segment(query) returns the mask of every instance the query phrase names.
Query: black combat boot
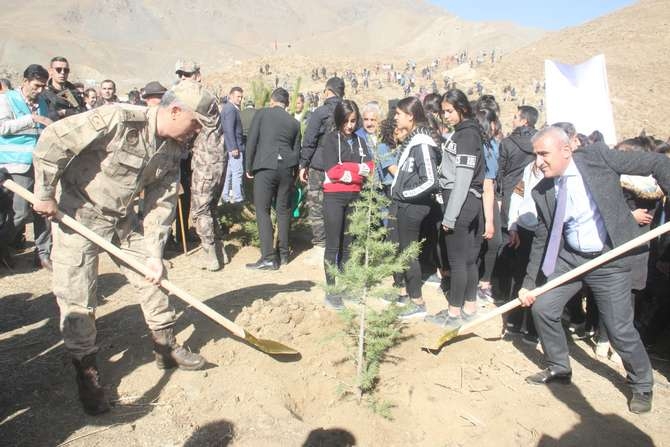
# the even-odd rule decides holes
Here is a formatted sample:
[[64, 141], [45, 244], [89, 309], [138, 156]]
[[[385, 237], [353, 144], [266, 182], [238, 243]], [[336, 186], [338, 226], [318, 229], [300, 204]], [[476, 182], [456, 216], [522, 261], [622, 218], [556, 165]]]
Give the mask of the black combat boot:
[[205, 365], [206, 361], [200, 354], [193, 353], [177, 344], [174, 334], [173, 328], [169, 327], [161, 330], [152, 331], [157, 368], [162, 369], [168, 369], [176, 367], [185, 370], [196, 370], [200, 369]]
[[96, 359], [96, 354], [89, 354], [80, 360], [74, 359], [72, 361], [76, 371], [76, 378], [78, 386], [79, 398], [83, 406], [85, 412], [90, 415], [98, 415], [110, 411], [110, 406], [105, 397], [105, 393], [99, 382], [99, 374]]

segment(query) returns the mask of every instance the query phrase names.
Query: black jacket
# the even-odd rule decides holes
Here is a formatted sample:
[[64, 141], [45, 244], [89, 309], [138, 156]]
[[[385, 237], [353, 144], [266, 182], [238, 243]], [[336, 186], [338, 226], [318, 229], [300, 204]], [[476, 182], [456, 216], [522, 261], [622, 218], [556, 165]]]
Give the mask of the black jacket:
[[[82, 96], [70, 82], [66, 82], [62, 90], [55, 89], [51, 80], [49, 80], [47, 85], [42, 94], [46, 101], [48, 108], [48, 117], [54, 121], [80, 113], [85, 112], [86, 108]], [[65, 110], [65, 115], [60, 117], [59, 113], [60, 110]]]
[[300, 168], [309, 167], [320, 170], [324, 170], [322, 158], [317, 149], [322, 138], [326, 133], [333, 130], [333, 115], [336, 105], [342, 101], [340, 97], [334, 96], [325, 100], [324, 104], [316, 109], [311, 115], [307, 124], [304, 135], [300, 155]]
[[[670, 159], [662, 154], [618, 151], [609, 149], [604, 143], [597, 143], [575, 152], [573, 156], [574, 161], [595, 203], [602, 218], [613, 248], [617, 247], [640, 235], [642, 231], [633, 217], [620, 184], [620, 175], [624, 174], [646, 176], [652, 174], [666, 194], [670, 191]], [[543, 280], [541, 268], [554, 216], [556, 201], [553, 178], [545, 178], [539, 182], [532, 192], [538, 214], [538, 222], [529, 259], [524, 287], [530, 290]]]
[[263, 169], [277, 169], [278, 163], [278, 156], [281, 156], [285, 166], [290, 167], [297, 166], [300, 152], [300, 125], [293, 117], [279, 106], [266, 108], [256, 111], [252, 120], [247, 141], [245, 167], [246, 172], [253, 172]]
[[438, 177], [436, 163], [436, 144], [427, 132], [415, 131], [409, 138], [407, 143], [401, 147], [400, 158], [398, 162], [398, 171], [391, 187], [391, 196], [392, 200], [403, 203], [431, 204], [433, 200], [432, 195], [438, 187]]
[[537, 131], [532, 127], [522, 126], [515, 129], [510, 136], [502, 140], [499, 149], [499, 153], [497, 183], [501, 196], [502, 204], [501, 211], [502, 227], [507, 227], [507, 219], [510, 201], [511, 196], [515, 187], [522, 178], [524, 168], [535, 159], [531, 139]]

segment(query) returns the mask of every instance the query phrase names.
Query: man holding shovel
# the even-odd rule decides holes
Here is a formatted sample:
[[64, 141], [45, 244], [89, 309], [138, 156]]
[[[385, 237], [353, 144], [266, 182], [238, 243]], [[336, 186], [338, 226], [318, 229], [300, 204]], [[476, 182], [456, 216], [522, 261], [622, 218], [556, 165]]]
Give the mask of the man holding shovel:
[[[184, 143], [217, 116], [217, 110], [211, 110], [212, 96], [199, 83], [184, 79], [165, 93], [158, 107], [147, 108], [118, 104], [106, 106], [59, 121], [45, 130], [35, 149], [35, 211], [45, 216], [54, 217], [59, 209], [102, 237], [119, 245], [123, 252], [143, 262], [151, 273], [145, 278], [120, 263], [123, 272], [140, 293], [140, 304], [152, 336], [158, 367], [196, 370], [204, 366], [206, 359], [177, 345], [173, 331], [176, 316], [169, 304], [167, 294], [157, 286], [165, 274], [162, 258], [164, 245], [175, 214], [180, 161]], [[100, 249], [95, 244], [63, 224], [54, 226], [53, 270], [53, 285], [60, 309], [61, 330], [66, 348], [71, 354], [76, 371], [80, 399], [87, 414], [98, 414], [108, 411], [109, 406], [98, 380], [95, 314], [98, 255]], [[144, 190], [143, 222], [139, 220], [134, 201]]]
[[620, 185], [620, 174], [652, 175], [666, 193], [670, 190], [670, 160], [663, 155], [651, 153], [629, 153], [611, 150], [605, 144], [596, 144], [572, 153], [568, 136], [560, 128], [550, 127], [537, 133], [532, 140], [537, 165], [545, 177], [532, 191], [538, 214], [538, 224], [530, 256], [524, 288], [519, 292], [519, 300], [526, 306], [532, 306], [532, 315], [545, 355], [548, 368], [526, 378], [527, 383], [542, 385], [552, 382], [570, 383], [571, 379], [568, 345], [561, 323], [561, 314], [566, 303], [585, 284], [591, 288], [614, 349], [622, 358], [632, 392], [629, 408], [632, 413], [645, 413], [651, 410], [653, 378], [650, 361], [633, 322], [633, 309], [631, 301], [631, 276], [630, 257], [624, 255], [589, 272], [579, 278], [549, 290], [535, 301], [535, 297], [529, 290], [547, 280], [551, 280], [638, 236], [639, 228], [626, 203]]

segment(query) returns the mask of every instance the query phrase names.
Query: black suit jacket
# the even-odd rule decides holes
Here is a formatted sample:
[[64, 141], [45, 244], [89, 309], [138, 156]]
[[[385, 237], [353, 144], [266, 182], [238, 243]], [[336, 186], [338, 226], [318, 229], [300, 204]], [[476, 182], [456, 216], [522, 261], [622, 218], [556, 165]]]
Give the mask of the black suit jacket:
[[[613, 248], [619, 246], [640, 235], [642, 231], [633, 217], [625, 198], [620, 182], [620, 175], [624, 174], [645, 176], [653, 175], [663, 190], [667, 194], [670, 189], [670, 158], [662, 154], [633, 152], [624, 152], [610, 149], [605, 144], [599, 143], [578, 150], [573, 154], [573, 158], [585, 184], [598, 208]], [[545, 178], [538, 183], [532, 192], [538, 214], [538, 222], [532, 247], [524, 287], [530, 290], [544, 280], [541, 268], [553, 220], [556, 203], [553, 178]]]
[[298, 166], [301, 144], [300, 124], [288, 113], [282, 107], [271, 107], [262, 109], [256, 112], [252, 121], [247, 141], [245, 167], [246, 172], [253, 172], [263, 169], [277, 169], [278, 163], [278, 154], [282, 157], [285, 166], [289, 167]]

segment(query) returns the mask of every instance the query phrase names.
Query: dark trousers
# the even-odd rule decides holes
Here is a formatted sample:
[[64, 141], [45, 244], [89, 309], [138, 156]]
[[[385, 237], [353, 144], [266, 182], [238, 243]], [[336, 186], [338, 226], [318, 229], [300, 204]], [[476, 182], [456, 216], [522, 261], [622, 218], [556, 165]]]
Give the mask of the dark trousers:
[[[481, 248], [483, 225], [483, 212], [481, 199], [469, 193], [462, 207], [454, 228], [445, 237], [451, 274], [450, 290], [448, 296], [449, 306], [462, 307], [465, 301], [476, 301], [478, 277], [477, 259]], [[449, 199], [449, 191], [445, 190], [443, 193], [444, 203], [447, 204]]]
[[275, 251], [273, 245], [273, 227], [271, 219], [271, 208], [273, 200], [276, 200], [276, 208], [278, 232], [278, 244], [280, 255], [288, 256], [289, 250], [290, 203], [295, 179], [295, 167], [288, 167], [279, 159], [277, 169], [264, 169], [255, 172], [253, 184], [254, 202], [261, 245], [261, 256], [264, 261], [275, 261]]
[[[408, 247], [411, 243], [419, 241], [422, 223], [430, 213], [431, 206], [426, 204], [418, 204], [402, 203], [394, 201], [391, 206], [389, 220], [389, 230], [392, 240], [398, 243], [400, 252]], [[420, 261], [416, 258], [414, 258], [404, 273], [405, 284], [408, 295], [412, 298], [422, 298], [422, 293], [421, 289], [422, 283]]]
[[501, 223], [500, 210], [496, 201], [495, 200], [493, 210], [493, 216], [495, 232], [491, 239], [483, 241], [482, 246], [482, 251], [480, 255], [480, 259], [481, 281], [490, 282], [492, 277], [503, 242], [501, 227]]
[[350, 215], [353, 211], [352, 203], [359, 198], [359, 192], [334, 192], [332, 193], [324, 193], [323, 208], [323, 215], [325, 227], [325, 241], [324, 266], [326, 273], [326, 280], [328, 285], [333, 285], [335, 281], [334, 277], [328, 271], [328, 265], [341, 267], [348, 260], [352, 238], [348, 233], [348, 220]]
[[[560, 286], [540, 296], [531, 308], [535, 326], [542, 344], [548, 366], [557, 372], [566, 372], [571, 370], [567, 340], [561, 322], [561, 315], [566, 304], [585, 284], [591, 289], [599, 311], [599, 315], [607, 330], [612, 347], [620, 355], [627, 373], [629, 384], [634, 392], [646, 392], [651, 391], [653, 383], [651, 364], [639, 335], [633, 324], [633, 308], [630, 297], [631, 281], [631, 273], [630, 260], [623, 258], [611, 262], [588, 273], [579, 279]], [[561, 249], [555, 272], [548, 279], [552, 279], [589, 261], [576, 253]]]
[[[14, 221], [14, 232], [10, 239], [15, 241], [22, 237], [25, 231], [25, 225], [32, 220], [33, 226], [35, 249], [35, 255], [45, 259], [49, 259], [51, 254], [52, 242], [51, 221], [39, 215], [33, 211], [29, 202], [25, 200], [17, 194], [14, 194], [13, 199]], [[19, 185], [32, 192], [34, 188], [34, 168], [31, 166], [27, 172], [22, 174], [12, 174], [12, 179]]]
[[[534, 237], [534, 232], [518, 225], [517, 230], [520, 242], [514, 253], [512, 260], [513, 285], [512, 294], [513, 300], [517, 297], [525, 276]], [[512, 324], [521, 329], [525, 319], [527, 333], [532, 335], [536, 334], [530, 313], [530, 309], [526, 308], [518, 308], [511, 311], [507, 317], [507, 322]]]

